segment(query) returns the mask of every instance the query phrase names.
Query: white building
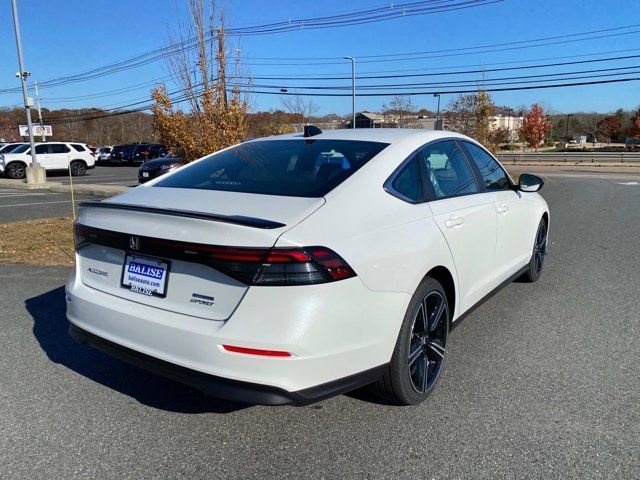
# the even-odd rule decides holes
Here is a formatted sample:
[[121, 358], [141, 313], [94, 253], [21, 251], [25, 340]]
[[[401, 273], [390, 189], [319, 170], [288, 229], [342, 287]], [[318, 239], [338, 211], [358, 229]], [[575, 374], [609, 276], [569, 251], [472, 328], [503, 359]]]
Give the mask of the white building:
[[524, 117], [506, 116], [500, 115], [490, 117], [490, 124], [492, 131], [501, 128], [505, 128], [509, 130], [509, 141], [512, 142], [517, 141], [519, 131], [522, 126]]

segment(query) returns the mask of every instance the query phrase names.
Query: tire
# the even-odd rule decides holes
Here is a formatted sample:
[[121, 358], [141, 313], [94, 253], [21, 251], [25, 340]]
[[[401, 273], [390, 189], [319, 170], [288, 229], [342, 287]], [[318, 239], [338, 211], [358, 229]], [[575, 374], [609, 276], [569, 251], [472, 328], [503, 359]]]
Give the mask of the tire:
[[71, 173], [72, 176], [84, 176], [86, 172], [86, 164], [82, 161], [78, 160], [70, 162], [70, 168], [69, 166]]
[[8, 178], [15, 179], [24, 179], [26, 175], [26, 166], [19, 162], [12, 162], [7, 165], [5, 169], [5, 174]]
[[[403, 321], [391, 360], [382, 378], [372, 385], [374, 393], [385, 400], [402, 405], [415, 405], [424, 401], [432, 392], [442, 372], [444, 366], [450, 319], [450, 311], [445, 292], [441, 284], [433, 278], [426, 277], [420, 285], [411, 300]], [[428, 328], [423, 325], [426, 317]], [[422, 315], [425, 310], [428, 316]]]
[[521, 277], [524, 281], [532, 283], [535, 282], [540, 278], [546, 254], [547, 244], [547, 236], [548, 232], [547, 223], [543, 217], [540, 222], [534, 241], [533, 252], [529, 264], [528, 269]]

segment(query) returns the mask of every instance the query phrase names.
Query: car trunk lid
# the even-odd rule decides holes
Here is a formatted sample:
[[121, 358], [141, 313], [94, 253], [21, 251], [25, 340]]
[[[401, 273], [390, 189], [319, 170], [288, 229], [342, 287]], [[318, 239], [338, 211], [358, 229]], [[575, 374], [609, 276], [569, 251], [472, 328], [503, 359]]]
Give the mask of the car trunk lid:
[[323, 205], [324, 198], [300, 198], [225, 192], [143, 186], [107, 201], [82, 203], [76, 224], [85, 228], [85, 242], [77, 252], [77, 262], [82, 281], [85, 285], [111, 295], [166, 310], [216, 320], [225, 320], [232, 314], [247, 290], [247, 285], [211, 267], [203, 257], [202, 246], [272, 247], [282, 233], [298, 223]]

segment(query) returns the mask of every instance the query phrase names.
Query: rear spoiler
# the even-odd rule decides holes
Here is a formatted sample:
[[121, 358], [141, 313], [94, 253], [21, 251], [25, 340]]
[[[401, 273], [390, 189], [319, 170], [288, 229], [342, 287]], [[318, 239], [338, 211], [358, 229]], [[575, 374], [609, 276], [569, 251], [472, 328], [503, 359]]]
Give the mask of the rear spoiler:
[[82, 202], [78, 205], [82, 207], [101, 208], [129, 211], [176, 216], [227, 223], [256, 228], [269, 229], [276, 229], [287, 226], [285, 224], [265, 219], [236, 215], [226, 215], [214, 214], [185, 210], [144, 206], [129, 204], [92, 201], [87, 202]]

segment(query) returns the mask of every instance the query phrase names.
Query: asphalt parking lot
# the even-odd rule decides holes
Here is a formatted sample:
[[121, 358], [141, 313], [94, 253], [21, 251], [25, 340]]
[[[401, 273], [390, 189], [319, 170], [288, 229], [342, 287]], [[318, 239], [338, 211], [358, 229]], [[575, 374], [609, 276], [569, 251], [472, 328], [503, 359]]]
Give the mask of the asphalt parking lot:
[[[138, 179], [137, 175], [139, 166], [119, 165], [99, 165], [93, 169], [87, 170], [86, 175], [79, 177], [73, 177], [72, 181], [77, 184], [99, 184], [129, 186], [134, 186], [138, 185]], [[48, 179], [53, 182], [59, 182], [66, 184], [71, 183], [67, 172], [47, 172]]]
[[[639, 336], [640, 304], [640, 185], [626, 179], [551, 177], [541, 192], [551, 206], [551, 241], [544, 274], [537, 284], [513, 283], [469, 315], [452, 333], [444, 376], [432, 396], [418, 407], [395, 407], [382, 404], [362, 390], [306, 407], [267, 407], [233, 404], [208, 398], [191, 389], [134, 368], [74, 342], [67, 335], [63, 287], [69, 268], [0, 265], [1, 290], [0, 301], [0, 478], [368, 478], [564, 478], [638, 478], [640, 471], [640, 359]], [[0, 222], [8, 209], [0, 208]]]
[[[24, 220], [32, 220], [45, 218], [66, 217], [71, 217], [73, 212], [72, 203], [70, 194], [62, 193], [54, 193], [46, 191], [30, 190], [6, 188], [0, 188], [0, 223], [10, 222]], [[74, 195], [75, 204], [85, 200], [96, 200], [95, 197], [83, 195]]]

